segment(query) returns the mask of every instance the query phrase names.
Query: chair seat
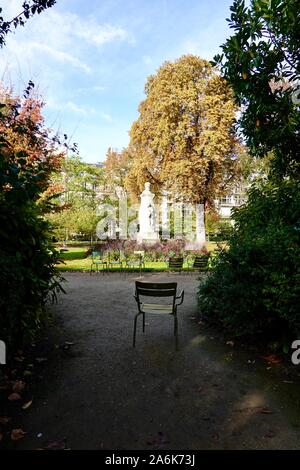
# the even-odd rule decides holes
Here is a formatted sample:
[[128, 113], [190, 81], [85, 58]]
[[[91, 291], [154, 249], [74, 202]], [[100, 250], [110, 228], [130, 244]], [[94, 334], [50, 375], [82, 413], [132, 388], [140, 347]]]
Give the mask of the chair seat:
[[141, 311], [145, 313], [154, 314], [173, 314], [173, 305], [159, 304], [152, 304], [142, 303], [141, 306]]

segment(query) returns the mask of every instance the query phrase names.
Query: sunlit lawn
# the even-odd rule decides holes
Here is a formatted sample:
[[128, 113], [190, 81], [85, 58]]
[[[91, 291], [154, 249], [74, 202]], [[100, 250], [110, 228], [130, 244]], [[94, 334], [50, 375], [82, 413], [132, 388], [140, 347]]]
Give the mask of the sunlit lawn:
[[[86, 255], [87, 250], [91, 247], [85, 246], [79, 247], [70, 247], [61, 253], [61, 260], [65, 262], [58, 264], [58, 268], [63, 271], [73, 270], [88, 271], [91, 269], [91, 257]], [[162, 261], [155, 262], [145, 262], [145, 269], [151, 271], [162, 271], [167, 269], [167, 263]], [[207, 242], [207, 249], [212, 252], [217, 246], [215, 242]], [[127, 268], [127, 270], [138, 271], [138, 268]], [[188, 270], [188, 265], [185, 261], [183, 268]], [[120, 270], [119, 266], [112, 269], [114, 271], [118, 271]], [[125, 266], [125, 263], [122, 264]]]

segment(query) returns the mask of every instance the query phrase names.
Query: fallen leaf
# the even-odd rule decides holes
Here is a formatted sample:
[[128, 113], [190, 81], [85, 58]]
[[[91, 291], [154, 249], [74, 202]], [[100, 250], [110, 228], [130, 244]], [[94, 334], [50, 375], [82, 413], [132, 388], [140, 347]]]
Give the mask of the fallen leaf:
[[166, 444], [168, 444], [170, 441], [166, 439], [166, 438], [162, 432], [160, 432], [162, 431], [158, 432], [158, 436], [154, 438], [147, 441], [147, 445], [150, 445], [155, 447], [160, 448]]
[[258, 408], [258, 412], [262, 414], [270, 414], [274, 412], [269, 408], [267, 407], [264, 407], [259, 409]]
[[283, 383], [289, 384], [293, 384], [294, 382], [290, 380], [283, 380]]
[[14, 442], [15, 441], [22, 439], [27, 434], [20, 428], [16, 429], [13, 429], [11, 432], [11, 438]]
[[274, 364], [278, 364], [283, 362], [282, 358], [273, 354], [272, 354], [265, 356], [260, 356], [269, 363]]
[[25, 410], [29, 408], [32, 404], [33, 400], [31, 400], [29, 401], [22, 406], [22, 409]]
[[9, 423], [7, 422], [10, 422], [11, 418], [9, 417], [2, 416], [4, 417], [0, 417], [0, 423], [1, 425], [5, 425]]
[[25, 382], [21, 380], [18, 380], [13, 383], [12, 388], [13, 392], [20, 392], [24, 389], [26, 384], [25, 383]]
[[270, 430], [263, 436], [266, 438], [271, 438], [275, 437], [275, 432], [271, 430]]
[[227, 340], [226, 345], [232, 346], [230, 347], [234, 347], [234, 341], [228, 341]]
[[64, 450], [66, 447], [65, 439], [59, 439], [61, 440], [50, 441], [46, 447], [45, 448], [45, 449], [52, 450]]
[[21, 397], [19, 393], [13, 392], [15, 393], [13, 393], [8, 396], [8, 400], [12, 401], [16, 401], [21, 399]]

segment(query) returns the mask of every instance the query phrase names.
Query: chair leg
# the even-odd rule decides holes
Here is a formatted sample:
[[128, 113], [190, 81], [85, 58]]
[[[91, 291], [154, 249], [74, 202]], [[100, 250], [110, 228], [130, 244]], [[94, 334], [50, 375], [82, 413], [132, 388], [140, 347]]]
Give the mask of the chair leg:
[[178, 351], [178, 319], [176, 314], [175, 313], [174, 320], [174, 327], [175, 343], [175, 350]]
[[137, 320], [138, 316], [142, 313], [139, 312], [135, 317], [134, 322], [134, 326], [133, 341], [133, 347], [135, 347], [136, 339], [136, 332]]

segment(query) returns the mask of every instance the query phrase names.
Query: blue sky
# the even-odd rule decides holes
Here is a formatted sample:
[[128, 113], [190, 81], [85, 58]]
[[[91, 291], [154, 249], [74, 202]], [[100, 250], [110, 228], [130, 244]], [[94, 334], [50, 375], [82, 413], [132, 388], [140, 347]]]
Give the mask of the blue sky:
[[[17, 93], [22, 91], [29, 79], [33, 80], [46, 101], [45, 114], [47, 125], [55, 130], [59, 129], [79, 144], [80, 153], [84, 160], [90, 162], [104, 161], [108, 147], [121, 148], [127, 145], [129, 140], [128, 133], [132, 123], [138, 117], [138, 106], [144, 95], [144, 87], [147, 77], [155, 72], [164, 61], [173, 60], [184, 54], [193, 53], [209, 60], [219, 51], [219, 47], [230, 34], [226, 20], [233, 0], [57, 0], [57, 4], [47, 11], [31, 19], [26, 25], [7, 37], [7, 44], [0, 52], [0, 72], [6, 83], [12, 84]], [[0, 0], [4, 18], [10, 18], [21, 10], [22, 0]]]

